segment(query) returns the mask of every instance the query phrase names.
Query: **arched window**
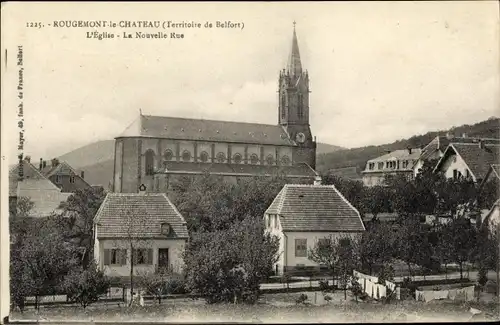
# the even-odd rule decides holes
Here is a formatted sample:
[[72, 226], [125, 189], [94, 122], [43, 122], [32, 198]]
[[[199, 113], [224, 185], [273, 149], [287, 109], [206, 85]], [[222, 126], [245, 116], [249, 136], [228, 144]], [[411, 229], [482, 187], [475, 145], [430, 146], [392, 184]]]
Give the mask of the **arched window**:
[[282, 119], [285, 119], [286, 117], [286, 98], [285, 94], [282, 94], [281, 97], [281, 115]]
[[200, 159], [200, 161], [204, 162], [204, 163], [208, 161], [209, 160], [209, 156], [207, 152], [203, 151], [204, 152], [201, 152], [199, 157]]
[[284, 155], [281, 159], [282, 166], [283, 165], [288, 165], [290, 164], [290, 160], [288, 156]]
[[274, 163], [274, 157], [272, 155], [268, 155], [266, 158], [266, 163], [269, 165], [273, 165]]
[[226, 159], [226, 157], [224, 153], [223, 152], [219, 152], [216, 156], [218, 164], [219, 163], [224, 163]]
[[187, 150], [184, 150], [182, 154], [182, 160], [186, 162], [190, 161], [191, 157], [191, 153]]
[[253, 164], [257, 164], [259, 162], [259, 158], [256, 154], [252, 154], [250, 157], [250, 163]]
[[145, 154], [145, 174], [148, 175], [153, 175], [154, 173], [154, 151], [150, 149], [148, 149]]
[[169, 149], [167, 149], [164, 153], [164, 158], [167, 162], [168, 161], [172, 160], [174, 156], [173, 152]]
[[298, 94], [298, 101], [297, 105], [298, 111], [297, 109], [298, 118], [301, 119], [303, 118], [303, 98], [302, 94]]
[[236, 153], [233, 157], [233, 162], [237, 164], [240, 164], [242, 160], [242, 156], [238, 153]]

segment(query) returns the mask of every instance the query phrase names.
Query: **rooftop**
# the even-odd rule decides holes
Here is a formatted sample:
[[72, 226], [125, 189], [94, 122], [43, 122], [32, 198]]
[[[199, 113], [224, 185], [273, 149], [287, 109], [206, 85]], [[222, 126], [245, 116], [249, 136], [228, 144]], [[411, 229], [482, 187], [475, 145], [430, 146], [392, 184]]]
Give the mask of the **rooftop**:
[[284, 231], [300, 231], [335, 232], [359, 232], [365, 230], [364, 226], [359, 213], [343, 196], [333, 185], [309, 185], [287, 184], [282, 189], [265, 212], [267, 214], [275, 214], [279, 215], [281, 224]]
[[[165, 194], [161, 193], [108, 193], [95, 217], [95, 222], [97, 225], [97, 234], [98, 238], [159, 238], [163, 237], [168, 238], [188, 238], [188, 233], [186, 223], [184, 219]], [[164, 223], [169, 224], [172, 231], [168, 237], [161, 234], [161, 225]]]

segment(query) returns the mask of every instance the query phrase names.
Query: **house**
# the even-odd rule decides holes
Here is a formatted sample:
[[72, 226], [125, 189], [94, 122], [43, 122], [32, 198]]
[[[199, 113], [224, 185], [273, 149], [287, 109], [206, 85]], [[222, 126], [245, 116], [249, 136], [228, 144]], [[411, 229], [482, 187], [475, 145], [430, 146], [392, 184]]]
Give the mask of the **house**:
[[366, 165], [365, 170], [362, 172], [363, 176], [363, 184], [366, 186], [370, 186], [385, 185], [385, 181], [387, 176], [403, 175], [409, 179], [413, 178], [413, 168], [421, 153], [421, 149], [417, 148], [410, 148], [406, 149], [393, 151], [379, 157], [369, 160]]
[[302, 64], [295, 27], [292, 36], [288, 63], [280, 72], [278, 78], [278, 101], [276, 105], [276, 123], [266, 124], [156, 116], [139, 114], [138, 118], [115, 139], [114, 166], [112, 192], [134, 193], [140, 184], [145, 184], [149, 191], [164, 191], [172, 181], [186, 175], [214, 174], [229, 178], [256, 176], [273, 176], [278, 169], [290, 178], [304, 178], [312, 185], [316, 176], [310, 171], [315, 169], [316, 161], [316, 140], [310, 129], [309, 76]]
[[[24, 159], [9, 171], [9, 204], [14, 207], [19, 197], [28, 197], [34, 204], [29, 214], [30, 217], [45, 217], [60, 211], [59, 207], [61, 203], [67, 200], [69, 193], [64, 193], [39, 171], [36, 167], [31, 164], [29, 156]], [[19, 165], [22, 164], [21, 171]]]
[[79, 189], [84, 189], [91, 188], [91, 185], [87, 183], [84, 179], [84, 172], [82, 171], [79, 173], [72, 168], [67, 162], [60, 161], [56, 158], [51, 160], [51, 165], [47, 165], [45, 160], [44, 162], [42, 158], [40, 158], [39, 169], [43, 175], [44, 175], [64, 193], [73, 193]]
[[414, 177], [418, 174], [420, 170], [423, 166], [425, 161], [429, 161], [438, 160], [443, 156], [446, 149], [450, 143], [477, 143], [480, 139], [486, 144], [500, 144], [500, 139], [486, 138], [468, 137], [467, 134], [463, 134], [460, 138], [449, 133], [444, 136], [437, 136], [423, 148], [421, 154], [414, 167]]
[[471, 180], [479, 184], [485, 179], [492, 166], [500, 163], [500, 144], [486, 143], [480, 139], [475, 143], [450, 143], [446, 149], [443, 155], [434, 168], [434, 172], [442, 172], [446, 178], [459, 179], [463, 178]]
[[358, 212], [333, 185], [322, 185], [286, 184], [265, 212], [264, 219], [266, 232], [275, 235], [279, 238], [279, 261], [274, 265], [276, 274], [281, 274], [307, 268], [320, 269], [319, 265], [308, 259], [308, 251], [314, 247], [317, 242], [331, 236], [338, 237], [346, 235], [355, 238], [360, 237], [365, 228]]
[[134, 274], [140, 275], [146, 272], [155, 272], [162, 269], [169, 269], [180, 274], [183, 266], [182, 254], [188, 237], [188, 232], [185, 220], [165, 194], [161, 193], [146, 193], [143, 184], [139, 193], [108, 193], [94, 219], [94, 256], [97, 264], [108, 276], [121, 278], [130, 276], [132, 255]]
[[484, 227], [488, 227], [490, 232], [491, 233], [495, 233], [499, 231], [500, 223], [500, 199], [498, 200], [497, 200], [489, 211], [483, 218], [481, 222], [481, 226]]

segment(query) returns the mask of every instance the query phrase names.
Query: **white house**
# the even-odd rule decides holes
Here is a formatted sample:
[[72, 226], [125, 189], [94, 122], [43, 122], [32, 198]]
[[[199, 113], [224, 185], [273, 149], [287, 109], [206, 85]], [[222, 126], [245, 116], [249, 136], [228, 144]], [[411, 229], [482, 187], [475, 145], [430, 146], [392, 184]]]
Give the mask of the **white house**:
[[366, 186], [381, 186], [385, 185], [386, 176], [404, 175], [406, 177], [410, 179], [413, 177], [413, 171], [414, 165], [417, 161], [421, 153], [421, 149], [419, 148], [412, 149], [412, 148], [401, 150], [396, 150], [368, 161], [365, 168], [362, 172], [363, 176], [363, 184]]
[[159, 193], [147, 193], [143, 191], [139, 193], [108, 193], [94, 219], [95, 234], [94, 253], [95, 260], [99, 268], [103, 269], [106, 275], [114, 277], [129, 277], [133, 250], [134, 274], [142, 275], [146, 272], [154, 272], [164, 268], [169, 268], [176, 272], [181, 272], [183, 265], [182, 255], [188, 236], [188, 232], [185, 220], [165, 194]]
[[279, 252], [279, 259], [275, 266], [275, 270], [277, 274], [304, 268], [319, 268], [318, 264], [308, 259], [308, 252], [319, 240], [333, 236], [344, 236], [359, 237], [365, 229], [360, 214], [343, 196], [333, 185], [308, 185], [286, 184], [266, 211], [264, 217], [266, 231], [279, 237], [280, 241]]
[[465, 178], [480, 183], [487, 175], [492, 164], [498, 164], [500, 159], [500, 145], [498, 144], [486, 143], [480, 139], [475, 143], [450, 143], [442, 157], [435, 166], [434, 171], [438, 171], [444, 173], [445, 177], [454, 179]]

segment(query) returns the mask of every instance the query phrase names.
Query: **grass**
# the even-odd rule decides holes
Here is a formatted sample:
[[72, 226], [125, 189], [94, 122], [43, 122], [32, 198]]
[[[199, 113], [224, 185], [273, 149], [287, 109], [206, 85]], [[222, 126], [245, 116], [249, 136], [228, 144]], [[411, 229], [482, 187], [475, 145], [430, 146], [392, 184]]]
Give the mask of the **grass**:
[[[493, 320], [498, 319], [498, 305], [494, 303], [468, 303], [448, 301], [437, 301], [430, 303], [424, 303], [412, 301], [399, 301], [389, 304], [383, 304], [379, 302], [354, 302], [349, 294], [347, 301], [343, 300], [343, 292], [339, 291], [329, 295], [334, 296], [331, 302], [319, 306], [311, 305], [311, 297], [307, 304], [297, 305], [295, 301], [301, 293], [263, 295], [259, 303], [255, 305], [244, 305], [222, 304], [207, 305], [201, 300], [195, 300], [171, 301], [161, 305], [137, 306], [129, 307], [107, 306], [91, 306], [85, 310], [75, 307], [44, 308], [38, 313], [32, 309], [23, 314], [13, 313], [10, 319], [49, 320], [113, 321], [174, 321], [233, 322], [237, 321], [286, 322], [305, 322], [309, 323], [326, 322], [388, 322], [417, 321], [421, 322], [434, 321], [468, 321], [472, 316], [468, 308], [473, 307], [483, 311], [477, 320]], [[281, 306], [272, 303], [277, 301], [283, 302]]]

